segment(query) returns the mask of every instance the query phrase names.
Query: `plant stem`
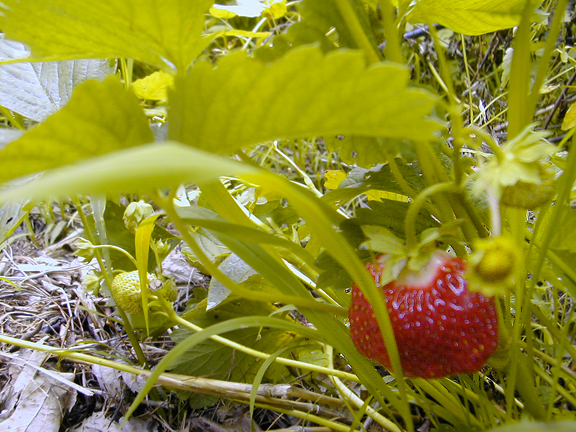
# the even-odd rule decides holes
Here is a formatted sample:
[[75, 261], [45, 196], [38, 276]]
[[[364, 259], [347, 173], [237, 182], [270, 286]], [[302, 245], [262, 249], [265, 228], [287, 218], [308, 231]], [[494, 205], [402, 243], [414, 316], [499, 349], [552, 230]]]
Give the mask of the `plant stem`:
[[436, 193], [449, 192], [455, 191], [456, 187], [453, 182], [447, 183], [437, 183], [421, 192], [409, 206], [406, 216], [405, 224], [406, 242], [408, 250], [413, 250], [418, 243], [416, 232], [416, 220], [420, 210], [430, 197]]
[[[117, 311], [120, 316], [124, 328], [140, 364], [143, 366], [147, 363], [146, 358], [140, 346], [139, 342], [128, 318], [126, 314], [121, 307], [117, 306]], [[94, 237], [89, 227], [88, 221], [83, 211], [80, 203], [78, 199], [73, 198], [72, 200], [78, 212], [80, 218], [84, 227], [84, 233], [89, 241], [93, 244], [96, 245]], [[95, 249], [95, 256], [98, 262], [107, 286], [110, 290], [112, 283], [111, 269], [107, 268], [98, 249]], [[110, 292], [110, 293], [114, 299], [114, 295]]]
[[[280, 364], [291, 367], [298, 368], [328, 375], [329, 376], [336, 376], [346, 380], [357, 382], [360, 380], [355, 375], [334, 369], [280, 357], [276, 357], [275, 361]], [[257, 358], [267, 360], [271, 355], [245, 346], [231, 340], [215, 334], [211, 339], [226, 346]], [[169, 314], [171, 319], [177, 324], [188, 328], [196, 332], [204, 331], [204, 329], [180, 317], [173, 310]]]
[[380, 53], [375, 45], [371, 42], [366, 33], [350, 0], [334, 0], [337, 8], [341, 16], [359, 49], [363, 50], [364, 53], [369, 64], [377, 63], [381, 60]]

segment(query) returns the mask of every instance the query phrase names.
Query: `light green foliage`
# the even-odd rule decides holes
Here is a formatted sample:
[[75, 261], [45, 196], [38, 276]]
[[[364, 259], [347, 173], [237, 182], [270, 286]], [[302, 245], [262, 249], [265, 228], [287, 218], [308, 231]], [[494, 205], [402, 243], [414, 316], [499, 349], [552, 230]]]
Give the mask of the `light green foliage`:
[[61, 166], [117, 150], [153, 141], [153, 134], [135, 96], [124, 89], [116, 77], [111, 77], [102, 83], [95, 81], [89, 81], [78, 87], [69, 103], [46, 121], [0, 151], [0, 181], [5, 181], [21, 176]]
[[[0, 99], [3, 106], [26, 117], [39, 122], [43, 121], [63, 107], [69, 100], [75, 87], [87, 80], [92, 79], [102, 80], [115, 71], [115, 61], [105, 60], [81, 60], [37, 63], [27, 62], [0, 66]], [[7, 40], [0, 36], [0, 61], [28, 57], [29, 51], [22, 43]]]
[[171, 119], [170, 138], [211, 152], [226, 153], [258, 143], [279, 138], [293, 138], [323, 135], [356, 134], [413, 139], [428, 139], [441, 125], [437, 122], [426, 119], [436, 101], [432, 95], [422, 90], [407, 89], [409, 72], [398, 65], [382, 64], [367, 69], [362, 53], [349, 51], [323, 55], [320, 49], [313, 47], [294, 50], [280, 61], [268, 65], [250, 59], [243, 53], [230, 54], [220, 61], [217, 68], [206, 62], [197, 63], [187, 75], [179, 74], [176, 79], [174, 90], [169, 94], [171, 108], [169, 112]]
[[[526, 0], [511, 0], [507, 1], [489, 0], [418, 0], [409, 15], [409, 21], [413, 23], [439, 23], [457, 32], [469, 35], [478, 35], [509, 28], [519, 25]], [[537, 3], [532, 0], [535, 8]]]
[[41, 2], [34, 0], [8, 0], [3, 2], [1, 27], [9, 39], [21, 41], [30, 47], [34, 57], [51, 59], [106, 58], [124, 57], [133, 58], [156, 66], [163, 69], [186, 68], [205, 46], [201, 38], [201, 33], [204, 28], [204, 14], [212, 4], [212, 0], [104, 0], [87, 2], [83, 0], [56, 0]]

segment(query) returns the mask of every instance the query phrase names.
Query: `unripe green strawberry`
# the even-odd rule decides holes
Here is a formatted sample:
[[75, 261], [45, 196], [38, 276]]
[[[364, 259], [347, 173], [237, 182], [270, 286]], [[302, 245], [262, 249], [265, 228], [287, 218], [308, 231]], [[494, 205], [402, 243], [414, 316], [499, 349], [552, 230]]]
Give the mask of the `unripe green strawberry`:
[[555, 173], [554, 169], [550, 163], [538, 161], [538, 171], [541, 183], [531, 183], [520, 180], [515, 184], [511, 186], [507, 186], [502, 189], [502, 193], [500, 203], [507, 206], [528, 209], [533, 209], [543, 205], [547, 202], [551, 200], [555, 192]]
[[[134, 314], [138, 314], [142, 312], [142, 301], [139, 275], [138, 271], [132, 271], [119, 274], [114, 278], [111, 289], [115, 301], [120, 308], [129, 313]], [[156, 290], [152, 286], [151, 289], [155, 295], [161, 296], [168, 301], [171, 302], [176, 299], [177, 291], [175, 284], [168, 280], [163, 286]], [[154, 285], [160, 282], [154, 274], [147, 273], [148, 281], [149, 285]]]
[[[407, 377], [435, 378], [479, 371], [498, 346], [498, 319], [494, 299], [468, 290], [465, 274], [466, 262], [440, 251], [433, 253], [429, 261], [419, 272], [404, 270], [396, 280], [382, 286], [379, 281], [388, 263], [389, 255], [384, 254], [366, 265], [385, 297], [404, 373]], [[356, 284], [353, 284], [352, 301], [349, 311], [350, 325], [352, 339], [360, 353], [390, 369], [392, 365], [372, 307]]]

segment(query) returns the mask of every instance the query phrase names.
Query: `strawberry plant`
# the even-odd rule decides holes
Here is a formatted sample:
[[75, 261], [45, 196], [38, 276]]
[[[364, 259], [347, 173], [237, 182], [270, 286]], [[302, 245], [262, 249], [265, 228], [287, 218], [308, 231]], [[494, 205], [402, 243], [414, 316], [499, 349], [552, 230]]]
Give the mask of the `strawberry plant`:
[[[84, 229], [77, 253], [96, 266], [84, 285], [105, 294], [129, 340], [131, 366], [102, 351], [87, 354], [1, 336], [2, 342], [48, 351], [72, 361], [102, 365], [148, 378], [124, 416], [130, 417], [147, 395], [159, 399], [155, 386], [246, 402], [252, 415], [256, 406], [339, 432], [376, 425], [390, 431], [507, 429], [526, 422], [573, 422], [576, 407], [573, 334], [575, 284], [572, 198], [576, 171], [573, 113], [563, 119], [576, 57], [570, 43], [572, 11], [566, 0], [539, 2], [360, 0], [242, 1], [221, 5], [209, 0], [45, 0], [4, 0], [0, 7], [0, 102], [6, 140], [0, 154], [2, 239], [7, 241], [35, 206], [50, 208], [51, 199], [70, 200]], [[209, 285], [187, 291], [184, 304], [175, 301], [171, 280], [163, 276], [163, 261], [180, 244], [191, 265], [211, 278]], [[142, 345], [168, 331], [174, 344], [152, 369]], [[215, 400], [178, 393], [191, 408], [204, 408]]]

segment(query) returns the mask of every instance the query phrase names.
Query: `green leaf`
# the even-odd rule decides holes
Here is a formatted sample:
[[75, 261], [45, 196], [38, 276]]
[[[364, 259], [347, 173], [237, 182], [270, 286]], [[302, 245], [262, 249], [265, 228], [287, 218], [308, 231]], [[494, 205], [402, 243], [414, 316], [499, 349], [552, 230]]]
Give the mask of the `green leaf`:
[[9, 39], [20, 41], [28, 45], [36, 58], [53, 57], [52, 59], [107, 58], [123, 57], [136, 59], [164, 69], [185, 69], [204, 47], [201, 34], [204, 27], [205, 13], [212, 4], [213, 0], [104, 0], [87, 2], [83, 0], [55, 0], [39, 2], [35, 0], [4, 0], [0, 12], [0, 26]]
[[431, 138], [434, 131], [441, 128], [439, 123], [426, 118], [437, 99], [426, 91], [407, 88], [409, 71], [398, 65], [382, 63], [370, 68], [366, 67], [363, 53], [358, 51], [341, 51], [324, 55], [318, 47], [308, 47], [294, 50], [281, 60], [269, 65], [250, 59], [242, 52], [231, 54], [221, 60], [216, 69], [208, 62], [197, 63], [187, 75], [179, 74], [176, 78], [174, 90], [169, 93], [171, 107], [169, 114], [171, 119], [170, 138], [211, 152], [226, 153], [254, 144], [280, 138], [294, 138], [325, 135], [352, 134], [423, 140]]
[[128, 92], [116, 77], [110, 77], [103, 82], [87, 81], [78, 87], [67, 105], [43, 123], [25, 134], [19, 139], [11, 143], [0, 151], [0, 181], [5, 181], [21, 176], [57, 167], [124, 148], [139, 145], [153, 141], [153, 135], [138, 100], [132, 93]]
[[490, 0], [419, 0], [409, 15], [408, 19], [412, 23], [439, 23], [456, 32], [471, 35], [478, 35], [514, 27], [519, 25], [526, 0], [510, 0], [506, 1]]
[[[192, 376], [209, 376], [214, 379], [224, 379], [234, 382], [251, 382], [258, 371], [262, 362], [249, 355], [233, 349], [211, 340], [205, 340], [187, 351], [177, 359], [170, 368], [172, 372]], [[276, 329], [254, 327], [235, 330], [222, 335], [236, 342], [257, 350], [272, 353], [282, 348], [298, 345], [302, 339], [291, 333]], [[252, 315], [269, 316], [276, 308], [264, 303], [243, 300], [225, 304], [209, 311], [198, 310], [191, 322], [203, 328], [231, 319]], [[267, 370], [265, 374], [265, 380], [290, 380], [290, 375], [285, 366], [274, 363]], [[175, 330], [171, 336], [178, 344], [194, 333], [185, 328]], [[193, 406], [200, 406], [202, 400], [193, 395], [191, 402]]]
[[525, 420], [519, 423], [509, 424], [504, 426], [493, 428], [488, 432], [514, 432], [518, 431], [527, 432], [571, 432], [576, 430], [576, 421], [572, 420], [568, 420], [553, 422], [532, 422]]
[[[83, 82], [90, 79], [102, 80], [116, 71], [115, 63], [107, 60], [76, 60], [70, 61], [35, 63], [27, 62], [23, 63], [4, 65], [0, 67], [0, 98], [2, 106], [38, 122], [42, 122], [61, 108], [68, 102], [74, 88]], [[29, 51], [22, 43], [6, 40], [0, 36], [0, 61], [29, 56]]]
[[[220, 270], [233, 281], [238, 283], [243, 282], [251, 276], [257, 273], [236, 254], [232, 254], [223, 260], [219, 267]], [[207, 309], [212, 309], [217, 306], [229, 296], [231, 291], [215, 278], [211, 278], [209, 287]]]

